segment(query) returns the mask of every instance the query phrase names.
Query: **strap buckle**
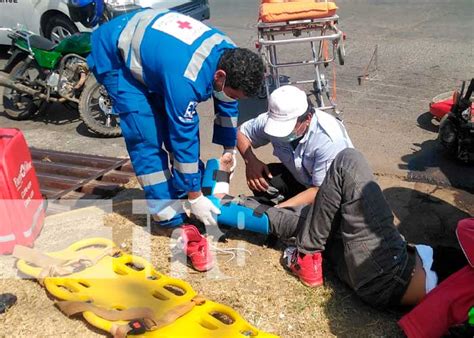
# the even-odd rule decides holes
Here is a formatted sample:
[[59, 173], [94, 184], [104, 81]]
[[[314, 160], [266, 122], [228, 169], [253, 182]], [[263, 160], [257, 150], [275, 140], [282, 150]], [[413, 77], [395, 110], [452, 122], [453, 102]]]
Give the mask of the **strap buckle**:
[[130, 329], [127, 333], [127, 334], [134, 335], [139, 335], [144, 334], [147, 330], [145, 323], [143, 319], [136, 319], [129, 322], [128, 325], [130, 328]]

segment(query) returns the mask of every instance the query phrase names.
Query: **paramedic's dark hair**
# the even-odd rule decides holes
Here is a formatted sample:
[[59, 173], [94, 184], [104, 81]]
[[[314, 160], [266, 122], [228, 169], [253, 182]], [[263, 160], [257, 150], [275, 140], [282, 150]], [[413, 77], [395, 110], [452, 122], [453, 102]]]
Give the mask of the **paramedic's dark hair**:
[[314, 113], [314, 107], [310, 99], [308, 97], [308, 108], [306, 112], [302, 115], [298, 117], [297, 122], [301, 122], [305, 121], [308, 117], [310, 115], [312, 116]]
[[233, 49], [227, 49], [222, 55], [219, 61], [218, 68], [226, 72], [226, 84], [232, 88], [238, 90], [242, 90], [246, 96], [251, 97], [257, 94], [262, 84], [264, 75], [264, 68], [262, 60], [258, 55], [247, 49], [243, 48], [237, 48]]

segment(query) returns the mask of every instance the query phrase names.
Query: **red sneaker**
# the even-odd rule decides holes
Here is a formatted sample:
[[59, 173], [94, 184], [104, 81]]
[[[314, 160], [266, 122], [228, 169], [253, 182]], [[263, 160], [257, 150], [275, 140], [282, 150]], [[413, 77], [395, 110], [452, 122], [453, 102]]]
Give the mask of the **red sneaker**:
[[320, 252], [317, 252], [313, 254], [301, 254], [295, 249], [291, 256], [291, 259], [288, 265], [289, 269], [297, 276], [303, 284], [309, 287], [315, 287], [319, 286], [323, 284], [322, 261], [322, 256]]
[[210, 270], [214, 264], [213, 257], [209, 249], [209, 245], [206, 238], [200, 234], [199, 230], [193, 225], [183, 225], [181, 227], [182, 231], [181, 235], [183, 247], [187, 257], [189, 258], [194, 269], [202, 272]]

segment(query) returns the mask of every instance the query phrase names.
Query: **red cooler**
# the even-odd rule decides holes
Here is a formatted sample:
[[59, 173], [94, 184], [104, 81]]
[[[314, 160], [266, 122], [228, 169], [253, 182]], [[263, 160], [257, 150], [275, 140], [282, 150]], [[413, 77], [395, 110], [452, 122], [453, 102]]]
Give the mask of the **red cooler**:
[[35, 171], [27, 144], [21, 132], [17, 129], [4, 129], [0, 128], [0, 254], [4, 254], [11, 253], [16, 244], [31, 246], [41, 230], [44, 219], [44, 200], [41, 194]]

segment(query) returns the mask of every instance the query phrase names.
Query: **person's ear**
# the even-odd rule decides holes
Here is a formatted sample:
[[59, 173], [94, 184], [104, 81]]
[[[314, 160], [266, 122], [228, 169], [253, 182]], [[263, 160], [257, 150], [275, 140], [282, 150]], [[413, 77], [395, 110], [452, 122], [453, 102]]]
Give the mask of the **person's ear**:
[[218, 69], [214, 74], [214, 79], [215, 85], [216, 83], [219, 87], [223, 87], [222, 86], [224, 82], [226, 77], [226, 73], [224, 70], [220, 69]]

